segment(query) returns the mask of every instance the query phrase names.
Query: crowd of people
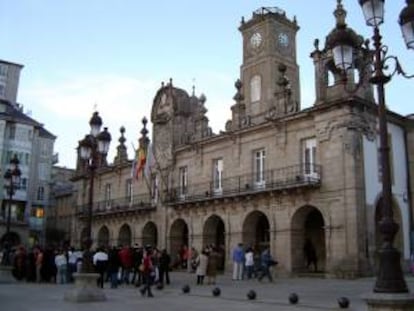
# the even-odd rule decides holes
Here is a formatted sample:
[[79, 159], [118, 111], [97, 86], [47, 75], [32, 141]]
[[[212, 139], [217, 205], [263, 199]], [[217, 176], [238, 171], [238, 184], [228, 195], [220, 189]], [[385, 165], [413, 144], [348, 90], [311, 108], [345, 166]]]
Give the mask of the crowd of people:
[[246, 279], [244, 278], [250, 279], [254, 277], [261, 281], [264, 277], [268, 278], [271, 283], [273, 280], [271, 268], [279, 263], [274, 259], [270, 252], [269, 246], [264, 247], [263, 251], [257, 251], [251, 246], [244, 248], [243, 244], [239, 243], [232, 251], [232, 256], [233, 266], [232, 279], [236, 281]]
[[[150, 245], [141, 246], [136, 244], [132, 247], [127, 245], [122, 247], [98, 247], [92, 255], [93, 272], [100, 274], [96, 285], [103, 288], [105, 283], [109, 283], [110, 288], [117, 288], [120, 284], [140, 286], [142, 295], [152, 296], [151, 285], [163, 286], [170, 284], [169, 270], [174, 269], [182, 269], [196, 274], [196, 285], [206, 284], [215, 284], [218, 271], [224, 269], [224, 247], [220, 248], [213, 245], [206, 246], [200, 252], [183, 244], [177, 254], [172, 258], [166, 249], [160, 250]], [[28, 250], [23, 246], [18, 246], [8, 253], [7, 261], [13, 265], [13, 274], [16, 279], [31, 282], [49, 282], [61, 284], [74, 282], [74, 272], [81, 272], [84, 256], [83, 250], [71, 247], [53, 248], [36, 246]], [[245, 247], [240, 243], [234, 247], [231, 254], [233, 263], [232, 280], [239, 280], [256, 278], [260, 281], [266, 276], [271, 283], [273, 280], [271, 268], [279, 263], [271, 255], [269, 245], [257, 251], [251, 246]], [[307, 266], [313, 265], [317, 271], [317, 262], [314, 248], [311, 242], [307, 240], [304, 247], [304, 251], [307, 261]]]
[[[150, 246], [142, 247], [135, 245], [132, 247], [128, 246], [107, 248], [101, 247], [97, 248], [92, 257], [93, 262], [94, 272], [99, 273], [98, 286], [103, 287], [105, 282], [108, 282], [113, 289], [122, 284], [140, 286], [143, 282], [143, 273], [139, 269], [146, 255], [150, 255], [151, 259], [154, 281], [169, 284], [169, 270], [171, 266], [171, 259], [169, 254], [164, 250], [161, 251]], [[84, 250], [71, 247], [54, 248], [50, 247], [44, 248], [38, 246], [28, 249], [22, 245], [12, 248], [8, 253], [2, 252], [1, 255], [8, 257], [6, 262], [13, 266], [12, 273], [17, 280], [32, 282], [66, 284], [74, 281], [74, 272], [81, 272]]]

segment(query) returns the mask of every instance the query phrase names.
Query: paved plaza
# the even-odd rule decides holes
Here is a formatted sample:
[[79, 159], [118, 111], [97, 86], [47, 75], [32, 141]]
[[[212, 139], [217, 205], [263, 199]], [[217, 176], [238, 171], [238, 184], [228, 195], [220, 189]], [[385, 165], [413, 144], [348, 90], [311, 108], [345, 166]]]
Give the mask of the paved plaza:
[[[232, 281], [229, 275], [219, 275], [217, 285], [207, 285], [199, 286], [195, 285], [195, 275], [183, 272], [172, 272], [171, 277], [173, 283], [162, 290], [153, 289], [155, 298], [142, 297], [137, 288], [130, 286], [121, 286], [116, 289], [109, 289], [106, 283], [104, 291], [107, 298], [106, 302], [86, 303], [71, 303], [63, 300], [64, 293], [73, 288], [72, 284], [65, 285], [20, 283], [10, 285], [0, 284], [0, 311], [70, 311], [74, 310], [103, 311], [135, 311], [142, 310], [201, 311], [224, 310], [229, 311], [258, 310], [262, 311], [271, 310], [289, 311], [296, 310], [341, 310], [337, 303], [337, 298], [343, 296], [350, 299], [350, 307], [346, 310], [368, 310], [362, 298], [364, 295], [372, 293], [372, 288], [375, 282], [375, 278], [365, 278], [354, 280], [347, 280], [312, 278], [280, 278], [271, 283], [266, 280], [260, 282], [256, 280]], [[299, 303], [295, 305], [290, 305], [288, 299], [289, 294], [294, 292], [299, 295]], [[257, 298], [253, 300], [247, 300], [246, 293], [253, 288], [257, 293]], [[408, 275], [406, 279], [412, 293], [414, 291], [414, 278]], [[211, 290], [216, 286], [222, 290], [220, 296], [214, 297]], [[191, 289], [189, 294], [183, 294], [182, 286], [189, 283]]]

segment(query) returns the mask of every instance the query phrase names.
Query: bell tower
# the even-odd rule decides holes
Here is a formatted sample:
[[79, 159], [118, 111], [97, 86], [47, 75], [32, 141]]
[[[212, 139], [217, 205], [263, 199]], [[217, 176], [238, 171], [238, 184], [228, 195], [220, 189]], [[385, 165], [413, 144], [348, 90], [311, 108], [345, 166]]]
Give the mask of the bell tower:
[[290, 96], [295, 103], [295, 110], [299, 109], [300, 96], [299, 73], [299, 68], [297, 64], [296, 49], [296, 34], [299, 29], [295, 17], [292, 21], [287, 18], [285, 12], [279, 8], [271, 7], [263, 7], [253, 12], [252, 19], [245, 21], [243, 17], [239, 29], [243, 38], [243, 62], [241, 66], [241, 80], [243, 87], [242, 91], [244, 97], [245, 115], [253, 119], [261, 116], [265, 116], [271, 109], [277, 114], [281, 116], [288, 112], [286, 108], [278, 107], [278, 97], [283, 96], [283, 92], [278, 81], [281, 75], [280, 70], [281, 65], [285, 67], [284, 76], [287, 80], [289, 89]]

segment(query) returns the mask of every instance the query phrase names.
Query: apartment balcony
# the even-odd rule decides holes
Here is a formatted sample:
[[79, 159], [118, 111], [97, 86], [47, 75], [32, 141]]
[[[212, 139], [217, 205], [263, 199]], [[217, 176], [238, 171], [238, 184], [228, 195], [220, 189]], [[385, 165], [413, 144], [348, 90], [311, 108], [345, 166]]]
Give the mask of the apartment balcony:
[[[117, 215], [128, 215], [148, 211], [155, 210], [155, 205], [149, 193], [130, 197], [126, 197], [101, 201], [94, 202], [92, 210], [92, 216], [96, 218], [101, 217], [105, 217]], [[89, 206], [86, 204], [77, 207], [77, 213], [78, 217], [82, 218], [88, 216]]]
[[167, 200], [168, 205], [176, 205], [228, 198], [250, 195], [255, 195], [268, 192], [287, 191], [299, 188], [318, 188], [321, 184], [321, 165], [309, 164], [306, 165], [300, 164], [261, 172], [260, 174], [254, 173], [236, 176], [222, 179], [220, 183], [209, 182], [196, 184], [189, 184], [184, 189], [181, 187], [173, 188], [169, 193]]

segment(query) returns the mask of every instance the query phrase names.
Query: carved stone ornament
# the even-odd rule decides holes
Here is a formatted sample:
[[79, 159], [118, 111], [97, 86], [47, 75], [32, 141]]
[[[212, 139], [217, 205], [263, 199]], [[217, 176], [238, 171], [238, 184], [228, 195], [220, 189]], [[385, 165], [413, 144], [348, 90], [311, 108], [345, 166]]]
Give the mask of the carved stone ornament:
[[166, 168], [172, 164], [172, 146], [173, 148], [172, 139], [172, 132], [171, 127], [166, 124], [164, 125], [158, 125], [154, 130], [154, 155], [157, 162], [160, 168]]
[[166, 123], [171, 119], [173, 112], [173, 106], [171, 98], [168, 97], [166, 93], [163, 93], [160, 97], [160, 99], [156, 109], [156, 114], [154, 122], [160, 124]]

